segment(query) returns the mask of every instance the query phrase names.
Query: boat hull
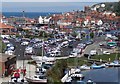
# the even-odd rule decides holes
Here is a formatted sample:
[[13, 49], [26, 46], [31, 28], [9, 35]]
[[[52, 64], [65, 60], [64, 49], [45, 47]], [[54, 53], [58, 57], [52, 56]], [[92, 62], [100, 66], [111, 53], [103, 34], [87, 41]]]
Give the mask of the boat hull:
[[93, 66], [90, 68], [95, 69], [100, 69], [105, 67], [102, 66]]
[[105, 66], [112, 67], [120, 67], [120, 64], [116, 65], [105, 64], [107, 65]]
[[34, 84], [32, 83], [37, 83], [41, 84], [42, 83], [47, 84], [47, 79], [38, 79], [26, 78], [27, 82], [31, 83]]

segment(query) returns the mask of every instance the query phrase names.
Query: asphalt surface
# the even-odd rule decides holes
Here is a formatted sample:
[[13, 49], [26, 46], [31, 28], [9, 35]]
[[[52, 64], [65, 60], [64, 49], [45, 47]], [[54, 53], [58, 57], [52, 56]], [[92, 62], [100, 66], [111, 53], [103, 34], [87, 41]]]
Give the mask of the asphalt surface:
[[[20, 42], [15, 42], [15, 39], [10, 39], [10, 42], [15, 46], [15, 50], [14, 55], [16, 55], [18, 61], [19, 60], [30, 60], [31, 59], [31, 55], [26, 55], [25, 53], [25, 49], [27, 46], [20, 45]], [[69, 56], [70, 53], [73, 49], [74, 48], [76, 47], [78, 43], [81, 43], [81, 41], [77, 41], [73, 43], [73, 48], [66, 47], [62, 48], [61, 49], [61, 56]], [[39, 55], [41, 53], [42, 49], [40, 48], [38, 49], [34, 49], [36, 55]], [[53, 46], [53, 45], [52, 44], [52, 46]]]
[[25, 56], [25, 48], [28, 46], [24, 46], [20, 45], [20, 42], [15, 42], [15, 39], [10, 39], [10, 42], [15, 46], [15, 50], [14, 55], [16, 55], [17, 60], [21, 60], [30, 59], [30, 56]]
[[[28, 46], [24, 46], [20, 45], [20, 43], [19, 42], [15, 42], [15, 39], [10, 39], [10, 42], [16, 47], [14, 55], [16, 55], [17, 59], [20, 60], [27, 60], [31, 59], [31, 55], [25, 55], [25, 52], [24, 54], [25, 50], [25, 48]], [[99, 43], [104, 41], [105, 40], [105, 36], [97, 37], [96, 35], [95, 38], [93, 38], [94, 43], [92, 45], [88, 45], [85, 50], [84, 52], [85, 54], [89, 54], [90, 50], [95, 49], [97, 49], [98, 51], [99, 47]], [[70, 53], [73, 49], [74, 48], [76, 47], [78, 43], [81, 43], [86, 41], [84, 40], [80, 41], [77, 41], [73, 42], [73, 48], [71, 48], [65, 47], [61, 49], [61, 56], [69, 56]], [[39, 55], [40, 54], [42, 50], [40, 49], [35, 49], [34, 52], [35, 50], [35, 55]], [[100, 50], [99, 53], [102, 53]], [[52, 44], [51, 46], [53, 46]]]

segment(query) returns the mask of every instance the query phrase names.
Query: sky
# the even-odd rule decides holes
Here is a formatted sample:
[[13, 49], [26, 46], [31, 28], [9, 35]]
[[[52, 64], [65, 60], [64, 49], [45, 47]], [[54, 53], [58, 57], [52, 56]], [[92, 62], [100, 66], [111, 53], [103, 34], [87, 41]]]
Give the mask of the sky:
[[0, 0], [3, 2], [102, 2], [100, 1], [105, 2], [115, 2], [119, 0]]
[[[20, 12], [24, 10], [24, 11], [29, 12], [67, 12], [75, 10], [83, 10], [84, 8], [84, 6], [92, 6], [94, 4], [99, 3], [102, 1], [100, 0], [2, 0], [2, 7], [1, 5], [2, 10], [0, 11], [5, 12]], [[104, 2], [116, 2], [119, 0], [104, 0]], [[42, 2], [43, 1], [45, 2]]]
[[81, 2], [28, 2], [30, 3], [26, 2], [22, 3], [24, 2], [3, 2], [2, 5], [2, 11], [5, 12], [20, 12], [24, 10], [24, 11], [29, 12], [66, 12], [74, 10], [81, 10], [85, 7], [83, 6], [87, 6], [90, 5], [88, 6], [95, 4], [95, 3], [90, 2], [92, 3], [83, 2], [85, 3]]

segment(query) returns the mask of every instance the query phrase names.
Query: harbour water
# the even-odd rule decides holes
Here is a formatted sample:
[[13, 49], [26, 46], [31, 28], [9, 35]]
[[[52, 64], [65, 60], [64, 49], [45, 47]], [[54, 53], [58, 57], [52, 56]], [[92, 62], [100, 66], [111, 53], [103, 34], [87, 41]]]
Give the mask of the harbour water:
[[85, 81], [85, 82], [90, 79], [98, 84], [120, 84], [120, 66], [119, 68], [115, 67], [117, 68], [108, 68], [98, 69], [85, 71], [81, 72], [83, 73], [85, 77], [83, 81]]

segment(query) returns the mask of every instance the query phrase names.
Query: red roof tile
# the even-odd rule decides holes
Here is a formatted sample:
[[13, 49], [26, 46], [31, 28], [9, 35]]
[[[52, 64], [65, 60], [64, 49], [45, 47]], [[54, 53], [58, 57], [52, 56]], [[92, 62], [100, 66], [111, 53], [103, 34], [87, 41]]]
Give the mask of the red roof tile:
[[5, 24], [0, 22], [0, 28], [13, 28], [13, 27], [9, 25], [5, 25]]

